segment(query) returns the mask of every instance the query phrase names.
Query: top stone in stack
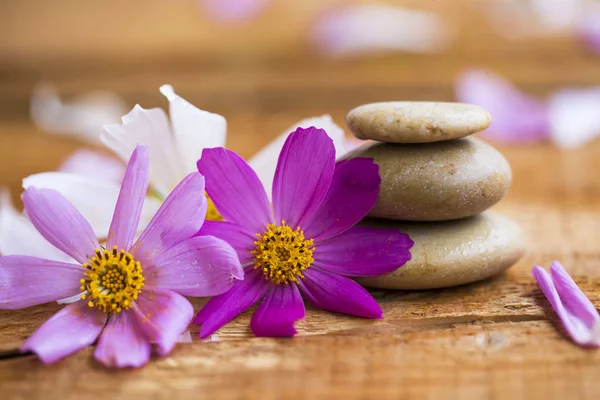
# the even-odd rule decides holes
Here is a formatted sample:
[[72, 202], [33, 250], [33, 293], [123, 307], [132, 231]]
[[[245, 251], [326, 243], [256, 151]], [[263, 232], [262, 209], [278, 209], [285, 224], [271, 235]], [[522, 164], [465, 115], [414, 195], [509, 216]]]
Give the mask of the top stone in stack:
[[508, 191], [512, 178], [510, 166], [504, 157], [492, 147], [477, 139], [465, 137], [489, 127], [491, 115], [479, 106], [457, 103], [423, 102], [387, 102], [363, 105], [350, 111], [346, 118], [348, 127], [357, 138], [380, 141], [362, 146], [349, 154], [346, 158], [363, 157], [373, 158], [380, 168], [380, 175], [382, 179], [378, 201], [369, 216], [398, 220], [421, 221], [440, 221], [458, 219], [479, 214], [499, 201]]

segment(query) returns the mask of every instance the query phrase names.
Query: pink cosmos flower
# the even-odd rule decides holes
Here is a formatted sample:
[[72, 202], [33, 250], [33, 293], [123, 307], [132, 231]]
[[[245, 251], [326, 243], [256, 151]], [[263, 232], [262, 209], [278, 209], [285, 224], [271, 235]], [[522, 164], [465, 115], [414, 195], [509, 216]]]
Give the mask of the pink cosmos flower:
[[148, 151], [147, 147], [137, 147], [132, 155], [125, 174], [107, 239], [106, 248], [101, 247], [90, 225], [70, 202], [56, 191], [31, 187], [23, 193], [24, 208], [34, 226], [46, 240], [76, 261], [71, 263], [17, 255], [0, 257], [0, 309], [20, 309], [80, 294], [81, 300], [67, 306], [44, 323], [22, 346], [20, 350], [35, 352], [44, 363], [52, 363], [98, 340], [94, 357], [106, 366], [141, 366], [149, 360], [152, 343], [157, 346], [158, 354], [162, 356], [170, 352], [193, 317], [193, 306], [182, 296], [213, 296], [224, 292], [232, 287], [236, 279], [242, 279], [243, 271], [234, 249], [220, 239], [210, 236], [192, 237], [203, 224], [207, 207], [204, 191], [204, 178], [198, 173], [191, 173], [173, 190], [139, 238], [134, 240], [149, 180]]
[[256, 174], [243, 159], [233, 152], [223, 148], [205, 149], [197, 166], [207, 181], [207, 191], [226, 221], [207, 221], [198, 235], [213, 235], [224, 239], [236, 249], [245, 271], [245, 280], [236, 282], [228, 292], [212, 298], [198, 314], [194, 322], [202, 325], [200, 335], [204, 339], [255, 303], [263, 299], [250, 322], [252, 330], [256, 336], [286, 337], [295, 335], [294, 322], [306, 315], [301, 293], [314, 305], [325, 310], [370, 318], [382, 318], [381, 308], [366, 290], [346, 276], [371, 276], [392, 272], [410, 259], [410, 249], [413, 243], [408, 236], [394, 229], [375, 229], [361, 226], [353, 227], [373, 208], [378, 196], [380, 180], [377, 166], [371, 159], [359, 158], [335, 163], [335, 151], [333, 143], [324, 130], [313, 128], [299, 128], [288, 137], [279, 156], [273, 187], [273, 210]]
[[596, 347], [600, 347], [600, 316], [594, 306], [576, 284], [565, 269], [558, 261], [554, 261], [550, 268], [551, 274], [539, 266], [535, 266], [532, 272], [535, 279], [546, 297], [559, 317], [568, 333], [574, 342], [582, 346]]

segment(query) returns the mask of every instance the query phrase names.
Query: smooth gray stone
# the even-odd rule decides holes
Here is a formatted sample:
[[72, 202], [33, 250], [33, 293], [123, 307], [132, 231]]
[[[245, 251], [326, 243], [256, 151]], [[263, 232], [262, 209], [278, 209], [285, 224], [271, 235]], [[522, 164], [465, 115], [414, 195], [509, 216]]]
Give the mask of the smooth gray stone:
[[370, 287], [386, 289], [429, 289], [449, 287], [478, 281], [495, 275], [510, 267], [520, 259], [525, 251], [526, 240], [521, 230], [514, 222], [499, 214], [487, 212], [477, 216], [456, 221], [416, 223], [370, 219], [364, 220], [363, 224], [377, 227], [396, 228], [409, 235], [414, 242], [411, 252], [412, 259], [392, 273], [375, 277], [355, 279], [361, 284]]

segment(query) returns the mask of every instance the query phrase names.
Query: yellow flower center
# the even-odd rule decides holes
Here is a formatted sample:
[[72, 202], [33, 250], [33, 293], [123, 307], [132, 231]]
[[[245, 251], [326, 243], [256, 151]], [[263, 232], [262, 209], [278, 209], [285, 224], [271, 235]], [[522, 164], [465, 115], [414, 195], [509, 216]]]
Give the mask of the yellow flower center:
[[208, 203], [206, 218], [206, 220], [217, 221], [219, 221], [223, 220], [214, 203], [207, 193], [205, 193]]
[[313, 239], [305, 240], [303, 231], [299, 227], [294, 230], [283, 221], [279, 227], [274, 224], [268, 224], [266, 233], [256, 235], [261, 239], [254, 242], [256, 246], [252, 253], [254, 256], [255, 269], [261, 269], [266, 279], [277, 284], [293, 282], [298, 282], [298, 277], [304, 278], [302, 271], [306, 270], [314, 262], [313, 253], [315, 249]]
[[96, 249], [96, 255], [82, 266], [86, 269], [85, 278], [81, 280], [81, 290], [85, 291], [81, 299], [89, 299], [88, 306], [97, 308], [102, 311], [109, 313], [117, 313], [130, 308], [139, 295], [144, 284], [144, 279], [140, 263], [134, 260], [133, 256], [124, 250], [119, 251], [117, 246], [113, 246], [112, 251]]

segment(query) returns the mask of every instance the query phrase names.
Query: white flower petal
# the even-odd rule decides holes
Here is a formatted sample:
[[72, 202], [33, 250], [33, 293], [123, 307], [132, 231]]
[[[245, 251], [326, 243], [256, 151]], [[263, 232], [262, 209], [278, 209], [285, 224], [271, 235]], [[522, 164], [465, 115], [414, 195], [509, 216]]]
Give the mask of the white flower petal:
[[577, 90], [565, 90], [558, 92], [550, 99], [549, 106], [550, 134], [553, 141], [559, 146], [565, 148], [573, 148], [582, 145], [599, 136], [600, 136], [600, 87]]
[[69, 102], [63, 102], [54, 86], [46, 83], [38, 85], [33, 91], [31, 101], [31, 116], [34, 122], [41, 130], [56, 134], [65, 134], [77, 136], [79, 139], [95, 143], [99, 143], [102, 125], [117, 122], [126, 110], [122, 100], [114, 94], [109, 92], [92, 92], [78, 96]]
[[9, 194], [7, 190], [0, 190], [0, 255], [22, 255], [38, 257], [56, 261], [73, 262], [74, 260], [48, 242], [35, 228], [32, 223], [14, 208], [10, 200]]
[[81, 149], [76, 151], [67, 158], [59, 168], [58, 171], [67, 173], [71, 173], [86, 176], [93, 179], [98, 179], [111, 181], [120, 183], [125, 173], [125, 166], [122, 162], [115, 158], [98, 152], [87, 149]]
[[122, 118], [122, 124], [104, 125], [105, 132], [101, 137], [103, 142], [127, 163], [133, 151], [137, 145], [144, 145], [149, 147], [150, 155], [150, 186], [165, 198], [177, 184], [186, 174], [178, 157], [168, 119], [164, 111], [159, 108], [145, 109], [137, 104], [129, 113]]
[[317, 128], [324, 129], [334, 142], [337, 159], [347, 153], [346, 142], [343, 129], [334, 123], [331, 117], [326, 114], [318, 117], [313, 117], [302, 120], [291, 126], [275, 139], [253, 156], [248, 162], [257, 174], [270, 198], [277, 161], [282, 148], [289, 134], [295, 131], [298, 127], [307, 128], [313, 126]]
[[164, 85], [160, 87], [161, 93], [169, 100], [170, 106], [170, 117], [176, 144], [179, 154], [182, 158], [183, 168], [186, 173], [190, 173], [197, 170], [196, 163], [201, 156], [203, 148], [224, 147], [226, 142], [227, 123], [224, 117], [220, 115], [201, 110], [176, 94], [171, 85]]

